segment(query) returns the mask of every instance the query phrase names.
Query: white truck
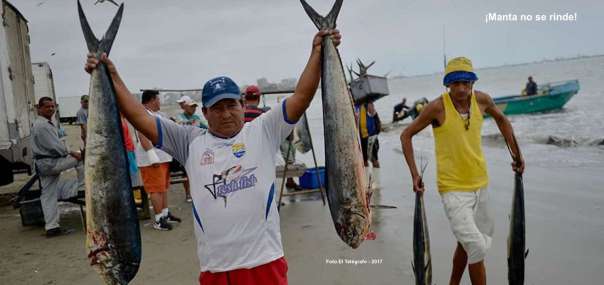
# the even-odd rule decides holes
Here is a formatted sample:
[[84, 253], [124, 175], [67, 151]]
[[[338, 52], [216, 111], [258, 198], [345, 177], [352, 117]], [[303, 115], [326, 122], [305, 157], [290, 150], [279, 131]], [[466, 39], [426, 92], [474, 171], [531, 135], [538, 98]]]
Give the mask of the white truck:
[[57, 104], [58, 114], [60, 111], [60, 122], [72, 124], [77, 121], [77, 113], [81, 106], [80, 99], [81, 101], [81, 96], [67, 96], [65, 97], [57, 97]]
[[[37, 108], [37, 104], [42, 97], [47, 97], [52, 98], [56, 103], [57, 99], [55, 93], [54, 81], [52, 71], [49, 64], [45, 62], [41, 62], [37, 63], [32, 63], [32, 71], [34, 79], [34, 86], [35, 104]], [[56, 125], [54, 126], [59, 126], [60, 111], [60, 107], [58, 107], [52, 122]]]
[[28, 28], [27, 21], [21, 13], [6, 0], [0, 0], [0, 15], [2, 15], [2, 22], [0, 26], [0, 185], [12, 184], [13, 178], [13, 173], [24, 170], [31, 173], [32, 169], [32, 153], [30, 145], [31, 135], [31, 128], [36, 116], [35, 109], [34, 82], [30, 57]]

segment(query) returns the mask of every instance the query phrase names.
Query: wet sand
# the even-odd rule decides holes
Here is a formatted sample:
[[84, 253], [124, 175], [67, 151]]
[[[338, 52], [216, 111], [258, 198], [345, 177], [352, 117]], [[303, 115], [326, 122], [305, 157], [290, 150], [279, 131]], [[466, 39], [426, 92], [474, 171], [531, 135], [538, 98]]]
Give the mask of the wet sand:
[[[397, 141], [398, 131], [381, 135], [381, 189], [374, 194], [373, 204], [396, 206], [395, 209], [373, 209], [373, 229], [377, 234], [377, 240], [366, 241], [355, 251], [340, 241], [334, 230], [328, 207], [323, 206], [318, 196], [297, 196], [296, 201], [288, 201], [281, 209], [282, 238], [288, 263], [290, 284], [415, 284], [411, 268], [413, 195], [410, 189], [410, 179]], [[525, 180], [527, 223], [527, 246], [530, 250], [527, 262], [526, 284], [600, 284], [604, 277], [604, 204], [604, 182], [603, 167], [590, 165], [580, 167], [562, 162], [552, 165], [530, 162], [540, 160], [526, 151], [527, 169]], [[82, 230], [78, 209], [67, 205], [63, 209], [61, 225], [74, 228], [76, 233], [47, 240], [43, 235], [43, 227], [21, 227], [18, 211], [9, 207], [0, 207], [0, 284], [102, 284], [100, 279], [88, 264], [84, 247], [85, 236]], [[132, 284], [196, 284], [198, 269], [190, 204], [185, 202], [182, 185], [172, 185], [169, 195], [170, 210], [184, 220], [171, 232], [157, 232], [148, 225], [149, 221], [141, 221], [143, 256], [140, 270]], [[489, 284], [507, 284], [506, 242], [508, 230], [508, 214], [512, 197], [513, 178], [506, 149], [500, 146], [485, 146], [490, 176], [490, 201], [496, 227], [493, 244], [486, 261]], [[451, 233], [435, 186], [432, 144], [428, 133], [420, 136], [416, 142], [418, 153], [423, 153], [430, 161], [425, 177], [427, 192], [425, 200], [431, 238], [434, 284], [447, 284], [455, 241]], [[470, 284], [466, 274], [463, 284]], [[344, 264], [348, 261], [357, 264]]]

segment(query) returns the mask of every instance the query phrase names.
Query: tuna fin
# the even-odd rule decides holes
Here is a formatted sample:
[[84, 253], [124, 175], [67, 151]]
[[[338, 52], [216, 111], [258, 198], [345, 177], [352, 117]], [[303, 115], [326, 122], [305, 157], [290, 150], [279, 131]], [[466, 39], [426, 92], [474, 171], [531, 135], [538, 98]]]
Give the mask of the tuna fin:
[[415, 267], [413, 263], [414, 262], [411, 262], [412, 268], [415, 274]]
[[304, 0], [300, 0], [302, 5], [304, 9], [315, 25], [319, 30], [326, 29], [334, 29], [336, 26], [336, 21], [343, 2], [343, 0], [336, 0], [331, 10], [328, 15], [324, 17], [319, 14]]
[[529, 249], [527, 249], [525, 253], [525, 257], [524, 255], [525, 259], [526, 259], [529, 253]]
[[80, 1], [79, 0], [77, 1], [78, 7], [78, 12], [81, 25], [84, 35], [89, 52], [96, 52], [97, 49], [99, 44], [99, 41], [94, 34], [83, 11]]
[[122, 19], [124, 4], [122, 3], [119, 7], [118, 11], [114, 17], [108, 29], [100, 43], [99, 50], [106, 53], [109, 55], [112, 46], [118, 31]]
[[112, 21], [109, 28], [102, 39], [99, 41], [94, 34], [83, 11], [80, 1], [78, 0], [78, 12], [81, 25], [87, 45], [89, 52], [104, 52], [109, 54], [110, 50], [118, 31], [121, 21], [124, 7], [122, 2], [118, 10], [118, 11]]

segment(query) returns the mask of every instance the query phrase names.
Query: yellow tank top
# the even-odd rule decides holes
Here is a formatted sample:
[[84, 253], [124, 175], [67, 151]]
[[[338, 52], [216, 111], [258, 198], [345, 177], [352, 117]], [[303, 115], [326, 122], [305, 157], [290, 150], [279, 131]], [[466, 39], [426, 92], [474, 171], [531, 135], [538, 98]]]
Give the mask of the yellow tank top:
[[433, 128], [435, 140], [435, 149], [437, 165], [437, 181], [439, 192], [454, 191], [475, 191], [488, 186], [488, 177], [486, 165], [481, 145], [481, 130], [483, 121], [483, 117], [481, 113], [474, 93], [472, 93], [469, 120], [469, 124], [462, 117], [455, 108], [448, 92], [442, 94], [442, 98], [445, 112], [445, 118], [444, 122], [441, 126]]

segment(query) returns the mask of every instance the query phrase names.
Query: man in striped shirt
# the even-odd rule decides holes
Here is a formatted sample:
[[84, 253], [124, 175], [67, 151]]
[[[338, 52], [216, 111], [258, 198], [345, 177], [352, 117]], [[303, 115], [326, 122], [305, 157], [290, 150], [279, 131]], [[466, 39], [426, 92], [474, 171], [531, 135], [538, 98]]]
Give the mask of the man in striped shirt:
[[[270, 110], [270, 107], [259, 108], [261, 93], [259, 88], [254, 85], [250, 85], [245, 89], [244, 94], [245, 103], [244, 120], [245, 123], [249, 123], [258, 117], [262, 114]], [[289, 146], [293, 138], [293, 133], [292, 131], [285, 141], [281, 143], [280, 148], [283, 159], [289, 164], [295, 164], [295, 149]], [[303, 189], [296, 183], [292, 177], [288, 177], [286, 181], [286, 186], [288, 189], [299, 190]], [[289, 150], [289, 155], [287, 154]]]
[[255, 85], [251, 85], [246, 88], [244, 93], [245, 105], [244, 118], [244, 122], [247, 123], [252, 121], [263, 113], [269, 110], [271, 108], [259, 108], [260, 99], [261, 95], [260, 89]]

